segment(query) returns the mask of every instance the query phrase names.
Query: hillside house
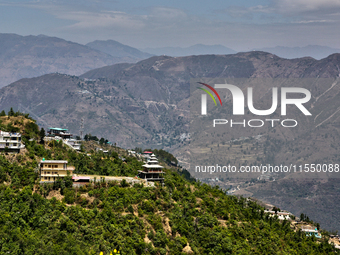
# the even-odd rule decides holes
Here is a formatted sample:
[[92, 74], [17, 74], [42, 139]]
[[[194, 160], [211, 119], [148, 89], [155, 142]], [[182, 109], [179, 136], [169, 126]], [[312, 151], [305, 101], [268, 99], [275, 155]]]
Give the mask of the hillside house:
[[301, 228], [301, 231], [305, 233], [307, 237], [308, 236], [315, 236], [317, 238], [321, 238], [321, 234], [319, 233], [317, 228], [309, 227], [310, 226], [305, 226]]
[[66, 140], [65, 143], [74, 149], [78, 151], [82, 150], [81, 149], [81, 142], [80, 140], [72, 139], [68, 139], [70, 140]]
[[70, 139], [72, 138], [72, 134], [68, 132], [68, 129], [58, 128], [53, 128], [51, 126], [47, 132], [48, 136], [52, 137], [56, 137], [57, 136], [62, 138], [63, 139]]
[[79, 151], [81, 150], [81, 140], [77, 140], [72, 138], [73, 136], [72, 134], [68, 132], [68, 129], [58, 128], [53, 128], [51, 126], [47, 132], [47, 136], [45, 139], [46, 141], [51, 140], [62, 140], [63, 142], [63, 143], [76, 150]]
[[269, 213], [271, 217], [275, 217], [273, 216], [277, 215], [279, 220], [292, 220], [292, 216], [291, 213], [287, 212], [282, 212], [276, 211], [278, 212], [266, 210], [265, 209], [264, 213]]
[[69, 161], [63, 160], [43, 160], [41, 161], [40, 162], [40, 178], [41, 182], [52, 182], [58, 179], [58, 178], [62, 178], [66, 177], [68, 173], [72, 176], [75, 169], [74, 167], [67, 166], [68, 162]]
[[25, 145], [22, 144], [21, 139], [21, 134], [19, 133], [15, 133], [0, 131], [0, 151], [4, 151], [6, 147], [9, 152], [20, 152], [20, 150], [25, 148]]
[[139, 170], [138, 177], [144, 179], [148, 181], [156, 181], [163, 182], [164, 180], [163, 176], [164, 172], [162, 171], [163, 167], [164, 166], [159, 165], [158, 161], [154, 154], [152, 154], [148, 160], [148, 162], [147, 163], [143, 165], [143, 170]]

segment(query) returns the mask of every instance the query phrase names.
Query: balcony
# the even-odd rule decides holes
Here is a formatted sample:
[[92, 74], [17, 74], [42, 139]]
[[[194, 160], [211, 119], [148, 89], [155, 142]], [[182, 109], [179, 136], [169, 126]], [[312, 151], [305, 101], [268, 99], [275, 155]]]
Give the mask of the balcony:
[[52, 173], [54, 174], [51, 173], [49, 174], [41, 174], [41, 177], [63, 177], [67, 176], [67, 174], [63, 174], [57, 173], [58, 174]]
[[44, 171], [48, 170], [52, 171], [50, 170], [55, 171], [74, 171], [75, 169], [75, 167], [73, 166], [67, 166], [66, 168], [62, 167], [41, 167], [41, 170]]
[[21, 144], [22, 143], [15, 142], [15, 146], [12, 141], [12, 144], [11, 142], [7, 142], [7, 144], [5, 143], [0, 143], [0, 148], [2, 149], [6, 147], [8, 147], [10, 149], [21, 149], [25, 148], [25, 145]]

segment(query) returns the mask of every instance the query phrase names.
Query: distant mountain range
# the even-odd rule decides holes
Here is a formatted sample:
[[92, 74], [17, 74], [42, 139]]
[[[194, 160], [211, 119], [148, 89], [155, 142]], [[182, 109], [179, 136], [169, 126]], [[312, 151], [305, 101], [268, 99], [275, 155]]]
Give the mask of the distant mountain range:
[[[36, 36], [22, 36], [14, 34], [0, 34], [0, 88], [13, 82], [23, 78], [29, 78], [55, 72], [73, 75], [79, 75], [93, 69], [119, 63], [134, 63], [150, 57], [154, 55], [162, 56], [164, 55], [176, 57], [180, 56], [203, 55], [209, 54], [222, 55], [234, 54], [236, 51], [221, 45], [206, 45], [198, 44], [185, 48], [175, 47], [153, 48], [147, 48], [142, 51], [132, 47], [125, 45], [113, 40], [102, 41], [98, 40], [89, 43], [85, 45], [68, 41], [55, 37], [51, 37], [42, 35]], [[321, 46], [307, 46], [301, 48], [277, 47], [259, 49], [262, 51], [267, 51], [278, 56], [286, 58], [294, 58], [310, 56], [316, 59], [324, 58], [333, 53], [340, 52], [340, 50]]]
[[136, 62], [150, 57], [154, 55], [147, 53], [146, 53], [139, 50], [135, 48], [125, 45], [113, 40], [105, 40], [107, 41], [100, 40], [96, 40], [85, 45], [93, 49], [95, 49], [105, 53], [109, 54], [114, 57], [126, 58], [130, 58]]
[[[274, 54], [280, 57], [290, 59], [306, 57], [311, 57], [318, 60], [325, 58], [332, 54], [336, 53], [340, 53], [340, 49], [337, 49], [325, 46], [313, 45], [309, 45], [304, 47], [287, 47], [281, 46], [262, 48], [257, 48], [253, 51], [262, 51]], [[142, 50], [154, 55], [165, 55], [174, 57], [183, 56], [198, 55], [213, 54], [220, 55], [233, 54], [237, 52], [232, 49], [228, 48], [222, 45], [209, 45], [197, 44], [192, 46], [183, 48], [179, 47], [146, 48]]]
[[22, 78], [28, 78], [42, 75], [48, 73], [58, 72], [73, 75], [79, 75], [89, 70], [100, 67], [116, 63], [121, 61], [121, 59], [112, 57], [111, 55], [92, 49], [86, 46], [54, 37], [42, 36], [22, 36], [14, 34], [0, 34], [0, 88]]
[[[79, 75], [89, 70], [117, 63], [133, 63], [149, 57], [149, 54], [143, 53], [136, 49], [111, 41], [106, 42], [96, 41], [87, 46], [65, 40], [55, 37], [50, 37], [42, 35], [36, 36], [22, 36], [14, 34], [0, 34], [0, 88], [10, 83], [23, 78], [29, 78], [55, 72], [73, 75]], [[97, 50], [96, 47], [99, 47], [102, 51]]]
[[173, 47], [151, 48], [146, 48], [142, 50], [151, 54], [160, 56], [161, 55], [165, 55], [175, 57], [182, 56], [201, 55], [212, 54], [221, 55], [232, 54], [236, 53], [236, 51], [221, 45], [208, 45], [198, 44], [188, 47], [180, 48], [182, 47]]
[[254, 50], [258, 51], [262, 51], [271, 53], [283, 58], [293, 59], [296, 58], [307, 57], [311, 57], [316, 59], [319, 60], [328, 56], [334, 53], [340, 53], [340, 49], [331, 48], [326, 46], [312, 45], [307, 45], [309, 46], [301, 47], [286, 47], [280, 46], [269, 48], [258, 48]]

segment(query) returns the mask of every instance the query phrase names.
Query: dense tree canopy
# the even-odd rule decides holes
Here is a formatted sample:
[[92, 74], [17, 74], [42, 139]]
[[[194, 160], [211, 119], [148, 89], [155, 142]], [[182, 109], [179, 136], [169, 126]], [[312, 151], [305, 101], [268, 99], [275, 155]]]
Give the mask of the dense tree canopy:
[[28, 152], [24, 155], [0, 155], [0, 254], [101, 254], [110, 254], [115, 248], [122, 254], [185, 254], [182, 249], [189, 247], [196, 254], [332, 254], [336, 254], [335, 247], [329, 244], [327, 238], [316, 241], [315, 237], [308, 237], [300, 231], [294, 231], [288, 221], [279, 221], [277, 217], [269, 217], [257, 203], [245, 198], [226, 195], [219, 187], [214, 187], [192, 180], [189, 173], [178, 169], [166, 169], [164, 186], [146, 187], [142, 184], [130, 184], [126, 182], [106, 182], [102, 179], [84, 186], [74, 187], [70, 176], [49, 184], [39, 184], [37, 163], [41, 158], [52, 159], [66, 159], [75, 166], [77, 173], [105, 175], [135, 176], [142, 163], [134, 157], [127, 157], [125, 163], [120, 159], [118, 153], [113, 150], [107, 154], [92, 151], [90, 156], [85, 153], [78, 153], [64, 146], [62, 142], [55, 141], [45, 146], [34, 141], [29, 141], [29, 137], [36, 137], [38, 142], [43, 133], [32, 124], [26, 126], [24, 141]]

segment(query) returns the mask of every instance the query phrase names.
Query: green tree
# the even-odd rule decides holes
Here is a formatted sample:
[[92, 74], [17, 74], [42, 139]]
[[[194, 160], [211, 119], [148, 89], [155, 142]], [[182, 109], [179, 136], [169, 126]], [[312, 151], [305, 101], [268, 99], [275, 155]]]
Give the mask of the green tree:
[[305, 215], [302, 213], [301, 212], [300, 219], [302, 221], [306, 220], [305, 219]]
[[69, 171], [67, 171], [67, 176], [64, 177], [65, 187], [68, 188], [72, 188], [73, 184], [72, 176], [71, 176]]
[[8, 111], [8, 116], [14, 116], [14, 111], [12, 107], [11, 106], [9, 113]]
[[45, 131], [44, 128], [41, 128], [40, 132], [39, 133], [40, 139], [40, 143], [43, 144], [44, 144]]
[[102, 145], [105, 143], [105, 139], [103, 138], [102, 137], [99, 141], [99, 144]]

